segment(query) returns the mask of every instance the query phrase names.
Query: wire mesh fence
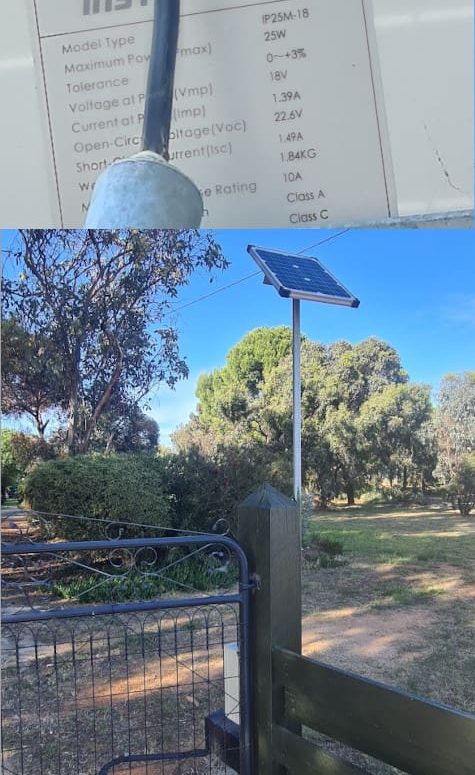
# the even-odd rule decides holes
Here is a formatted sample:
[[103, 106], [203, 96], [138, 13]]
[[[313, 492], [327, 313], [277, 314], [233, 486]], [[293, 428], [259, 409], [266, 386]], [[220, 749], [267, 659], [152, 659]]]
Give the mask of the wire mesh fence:
[[[227, 536], [186, 535], [64, 543], [43, 541], [43, 534], [35, 535], [35, 517], [31, 518], [34, 530], [21, 525], [20, 544], [14, 524], [2, 525], [4, 536], [2, 568], [4, 595], [2, 614], [2, 774], [7, 775], [159, 775], [234, 772], [228, 762], [240, 763], [243, 774], [247, 769], [242, 749], [249, 741], [248, 610], [249, 582], [245, 557], [237, 544]], [[236, 729], [236, 720], [240, 721], [241, 733], [220, 736], [219, 751], [209, 733], [209, 719], [221, 713], [225, 729]], [[196, 588], [188, 579], [205, 578], [204, 573], [210, 573], [210, 589]], [[241, 661], [235, 662], [226, 657], [231, 644], [239, 644]], [[190, 578], [184, 570], [188, 563], [194, 565]], [[219, 579], [227, 579], [220, 590]]]
[[[91, 620], [68, 619], [27, 624], [10, 624], [3, 627], [2, 672], [2, 764], [5, 775], [115, 774], [130, 773], [163, 774], [233, 772], [213, 755], [206, 738], [205, 723], [208, 717], [226, 704], [224, 667], [225, 645], [239, 641], [239, 617], [234, 605], [186, 610], [155, 611], [144, 614], [98, 616]], [[238, 709], [240, 698], [232, 698]]]

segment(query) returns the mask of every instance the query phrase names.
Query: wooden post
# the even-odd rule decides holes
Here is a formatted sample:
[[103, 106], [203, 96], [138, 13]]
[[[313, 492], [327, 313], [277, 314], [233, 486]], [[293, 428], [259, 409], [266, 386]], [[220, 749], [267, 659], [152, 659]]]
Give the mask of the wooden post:
[[272, 723], [283, 723], [284, 700], [282, 687], [273, 684], [272, 661], [272, 650], [275, 645], [301, 654], [301, 566], [300, 529], [297, 504], [266, 483], [247, 498], [239, 508], [238, 540], [248, 557], [250, 573], [255, 575], [258, 586], [254, 592], [251, 611], [253, 731], [254, 757], [254, 773], [261, 775], [273, 775], [284, 771], [274, 761], [272, 746]]

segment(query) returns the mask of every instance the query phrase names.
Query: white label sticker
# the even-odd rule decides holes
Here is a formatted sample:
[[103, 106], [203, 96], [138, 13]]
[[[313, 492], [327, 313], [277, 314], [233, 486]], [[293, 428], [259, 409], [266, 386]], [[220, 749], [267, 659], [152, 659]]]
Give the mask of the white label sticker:
[[[384, 218], [393, 214], [388, 180], [389, 158], [381, 132], [382, 105], [376, 105], [377, 61], [370, 49], [364, 0], [273, 0], [238, 2], [234, 0], [183, 0], [177, 65], [170, 160], [201, 187], [205, 208], [204, 227], [317, 227]], [[146, 85], [153, 21], [154, 0], [32, 0], [43, 86], [61, 220], [66, 227], [82, 226], [96, 177], [114, 160], [125, 158], [140, 150]]]

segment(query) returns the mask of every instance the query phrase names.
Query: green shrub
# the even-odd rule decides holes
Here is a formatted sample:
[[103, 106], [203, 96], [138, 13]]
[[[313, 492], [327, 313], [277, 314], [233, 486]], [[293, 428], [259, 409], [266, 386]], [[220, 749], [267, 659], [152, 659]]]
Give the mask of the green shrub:
[[[161, 526], [170, 526], [171, 516], [169, 498], [163, 487], [163, 465], [160, 459], [145, 455], [120, 454], [116, 455], [86, 455], [39, 463], [26, 477], [23, 488], [24, 502], [33, 510], [55, 515], [67, 515], [104, 520], [110, 522], [123, 521]], [[104, 525], [92, 521], [55, 516], [47, 518], [51, 536], [67, 540], [88, 540], [104, 538]], [[147, 528], [132, 528], [122, 537], [130, 537], [151, 534]]]
[[316, 548], [320, 550], [328, 555], [333, 556], [342, 555], [344, 550], [343, 544], [341, 541], [327, 538], [318, 534], [313, 534], [312, 539], [312, 545]]
[[319, 559], [319, 566], [322, 568], [333, 568], [342, 566], [347, 564], [347, 561], [340, 557], [335, 556], [324, 553], [322, 553]]
[[[170, 497], [173, 527], [178, 529], [209, 532], [220, 518], [225, 519], [234, 528], [237, 507], [242, 500], [262, 483], [252, 452], [244, 448], [219, 451], [213, 458], [205, 457], [196, 447], [183, 452], [163, 455], [164, 479], [166, 490]], [[218, 533], [223, 531], [218, 525]]]
[[17, 461], [13, 450], [12, 439], [14, 435], [13, 431], [2, 428], [0, 439], [1, 467], [1, 501], [3, 505], [6, 501], [7, 497], [6, 489], [16, 485], [20, 474]]

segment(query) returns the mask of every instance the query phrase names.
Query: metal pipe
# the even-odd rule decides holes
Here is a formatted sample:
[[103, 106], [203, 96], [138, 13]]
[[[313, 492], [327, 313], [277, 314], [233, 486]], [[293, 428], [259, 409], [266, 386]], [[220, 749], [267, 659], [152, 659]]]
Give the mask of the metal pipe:
[[[301, 498], [302, 476], [301, 451], [301, 422], [301, 336], [300, 313], [300, 300], [294, 298], [293, 303], [293, 472], [294, 498], [297, 504], [299, 521], [301, 522]], [[303, 542], [303, 535], [301, 539]]]
[[95, 551], [126, 548], [159, 547], [191, 545], [220, 545], [227, 546], [237, 555], [240, 564], [241, 578], [247, 580], [249, 574], [247, 557], [239, 544], [229, 536], [223, 535], [195, 535], [178, 536], [159, 538], [149, 537], [133, 539], [121, 539], [52, 543], [2, 544], [1, 549], [3, 555], [28, 555], [32, 554], [89, 551]]
[[28, 610], [19, 613], [2, 615], [1, 621], [2, 625], [61, 619], [84, 618], [96, 617], [104, 615], [140, 612], [154, 610], [166, 610], [193, 607], [199, 607], [207, 605], [221, 605], [241, 602], [241, 596], [237, 594], [230, 594], [226, 595], [206, 596], [190, 598], [161, 599], [128, 603], [97, 604], [71, 607], [60, 609], [37, 611]]

